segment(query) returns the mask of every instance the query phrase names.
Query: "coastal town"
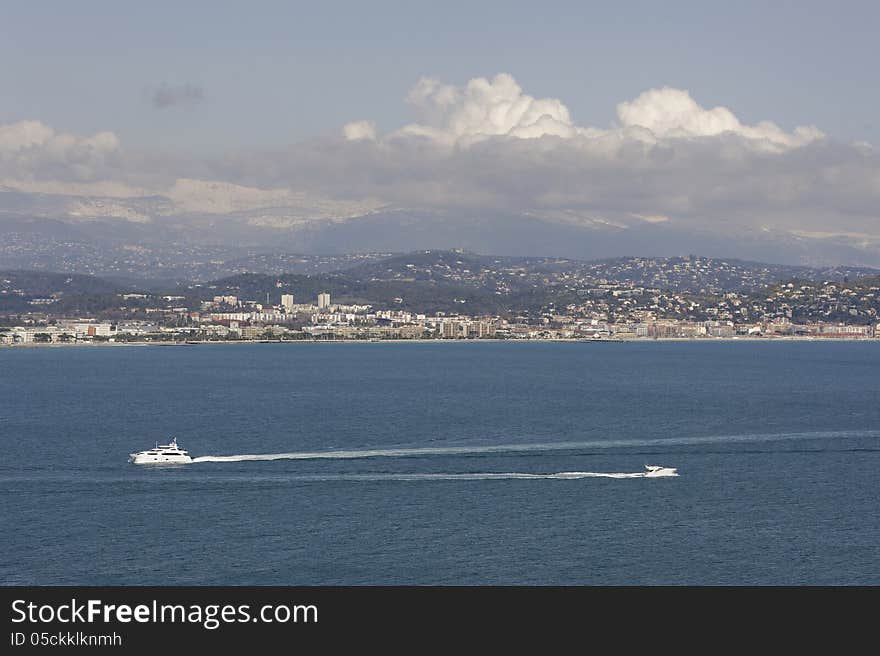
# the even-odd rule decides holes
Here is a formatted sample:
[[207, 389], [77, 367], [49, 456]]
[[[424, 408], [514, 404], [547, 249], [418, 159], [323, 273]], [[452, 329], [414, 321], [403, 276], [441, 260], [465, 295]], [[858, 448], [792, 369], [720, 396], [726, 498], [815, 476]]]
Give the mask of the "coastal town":
[[[552, 258], [519, 258], [481, 255], [455, 250], [399, 254], [321, 257], [320, 265], [333, 270], [296, 273], [236, 272], [219, 280], [181, 280], [173, 284], [146, 281], [136, 284], [86, 275], [21, 270], [0, 272], [0, 345], [131, 343], [188, 343], [258, 341], [435, 340], [571, 340], [616, 341], [668, 339], [880, 339], [880, 271], [852, 267], [810, 268], [695, 257], [649, 258], [632, 257], [590, 262]], [[295, 256], [272, 256], [273, 263], [293, 263]]]
[[[712, 303], [701, 302], [693, 296], [624, 284], [604, 284], [578, 291], [578, 302], [561, 307], [546, 306], [538, 313], [509, 316], [440, 312], [429, 314], [362, 304], [335, 303], [328, 292], [320, 292], [315, 299], [299, 303], [292, 293], [279, 293], [278, 303], [260, 302], [225, 293], [201, 302], [195, 311], [181, 304], [187, 297], [168, 295], [160, 297], [137, 293], [121, 294], [121, 301], [153, 302], [142, 308], [144, 318], [107, 320], [96, 317], [48, 317], [38, 309], [52, 304], [52, 299], [38, 299], [16, 325], [0, 326], [0, 345], [131, 343], [170, 343], [363, 340], [464, 340], [469, 339], [622, 341], [668, 339], [880, 339], [876, 306], [880, 296], [880, 286], [867, 286], [862, 294], [829, 282], [795, 286], [790, 282], [758, 301], [752, 294], [726, 293]], [[838, 320], [841, 313], [857, 321]]]

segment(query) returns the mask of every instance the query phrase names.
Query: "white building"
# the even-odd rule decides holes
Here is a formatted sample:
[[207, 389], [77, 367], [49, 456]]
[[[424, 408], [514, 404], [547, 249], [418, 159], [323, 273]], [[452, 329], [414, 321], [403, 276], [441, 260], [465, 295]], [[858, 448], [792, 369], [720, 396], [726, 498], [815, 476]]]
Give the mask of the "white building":
[[318, 293], [317, 301], [319, 309], [324, 309], [329, 307], [331, 303], [330, 298], [330, 293], [326, 292]]
[[291, 294], [281, 294], [281, 305], [287, 313], [291, 313], [293, 309], [294, 303], [294, 296]]
[[60, 325], [60, 331], [74, 335], [78, 339], [93, 337], [110, 337], [114, 335], [116, 331], [113, 325], [106, 323], [99, 323], [76, 321], [62, 321]]

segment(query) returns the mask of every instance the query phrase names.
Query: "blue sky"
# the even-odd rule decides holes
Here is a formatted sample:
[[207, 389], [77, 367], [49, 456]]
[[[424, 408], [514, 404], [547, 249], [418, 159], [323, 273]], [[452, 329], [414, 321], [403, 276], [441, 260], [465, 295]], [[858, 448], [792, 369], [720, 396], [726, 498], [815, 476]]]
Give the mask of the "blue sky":
[[[413, 119], [402, 98], [424, 74], [459, 86], [474, 77], [509, 72], [531, 96], [561, 98], [577, 124], [606, 127], [615, 120], [615, 105], [653, 87], [667, 85], [685, 89], [704, 107], [727, 106], [746, 124], [768, 119], [789, 130], [797, 125], [815, 125], [833, 138], [877, 141], [880, 134], [876, 32], [880, 17], [880, 3], [746, 2], [479, 2], [148, 2], [23, 2], [5, 1], [0, 24], [0, 123], [36, 119], [59, 130], [82, 134], [112, 130], [126, 146], [207, 154], [248, 147], [275, 147], [338, 131], [347, 120], [373, 119], [381, 131], [391, 130]], [[198, 85], [202, 101], [157, 109], [150, 98], [162, 85]]]

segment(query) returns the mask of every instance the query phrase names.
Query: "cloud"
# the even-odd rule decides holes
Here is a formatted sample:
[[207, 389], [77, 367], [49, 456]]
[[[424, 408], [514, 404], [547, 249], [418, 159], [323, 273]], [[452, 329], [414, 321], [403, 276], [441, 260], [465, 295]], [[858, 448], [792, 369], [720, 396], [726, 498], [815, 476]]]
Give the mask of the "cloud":
[[375, 141], [377, 136], [376, 125], [370, 121], [362, 120], [348, 123], [343, 126], [343, 135], [346, 140], [353, 141], [364, 140]]
[[100, 132], [90, 136], [81, 136], [65, 133], [58, 133], [50, 127], [38, 121], [22, 121], [0, 126], [0, 176], [25, 180], [44, 180], [89, 181], [102, 179], [113, 174], [109, 169], [121, 153], [119, 140], [113, 132]]
[[658, 138], [681, 138], [715, 136], [723, 134], [732, 134], [754, 140], [765, 140], [776, 146], [797, 147], [823, 137], [823, 133], [813, 126], [796, 128], [793, 133], [786, 133], [772, 122], [763, 121], [755, 126], [743, 125], [730, 110], [719, 106], [708, 111], [695, 102], [688, 91], [667, 87], [645, 91], [632, 101], [617, 104], [617, 115], [621, 124], [626, 127], [645, 128]]
[[406, 102], [414, 108], [419, 120], [391, 133], [388, 138], [424, 138], [440, 145], [466, 147], [493, 137], [532, 139], [550, 136], [565, 139], [606, 139], [605, 146], [616, 140], [654, 142], [665, 139], [706, 137], [730, 134], [754, 141], [756, 147], [783, 148], [798, 147], [825, 136], [815, 127], [799, 127], [789, 134], [771, 122], [764, 121], [754, 126], [743, 125], [730, 110], [724, 107], [704, 109], [684, 90], [667, 87], [648, 90], [632, 100], [617, 105], [618, 127], [607, 129], [579, 126], [574, 123], [566, 104], [555, 98], [537, 99], [525, 93], [511, 75], [503, 73], [491, 78], [473, 78], [461, 89], [432, 78], [421, 78], [406, 97]]
[[7, 153], [11, 153], [31, 146], [44, 144], [54, 136], [54, 130], [38, 121], [21, 121], [14, 124], [0, 125], [0, 156]]
[[[414, 113], [412, 122], [382, 134], [371, 120], [347, 122], [339, 134], [317, 138], [273, 150], [240, 151], [202, 159], [124, 151], [113, 133], [79, 136], [58, 133], [36, 120], [0, 126], [0, 182], [23, 190], [58, 189], [136, 188], [147, 194], [162, 195], [193, 212], [235, 210], [258, 201], [281, 207], [292, 201], [275, 189], [304, 194], [316, 204], [417, 209], [442, 216], [530, 216], [588, 228], [621, 230], [635, 236], [658, 230], [718, 236], [777, 233], [810, 240], [819, 234], [868, 235], [867, 241], [880, 239], [880, 156], [868, 143], [839, 143], [810, 125], [787, 130], [770, 121], [746, 124], [730, 108], [701, 106], [688, 91], [659, 86], [618, 104], [615, 123], [602, 127], [580, 126], [561, 99], [529, 96], [510, 75], [502, 74], [454, 86], [429, 77], [421, 79], [404, 99]], [[222, 188], [224, 196], [211, 206], [191, 189], [214, 181], [223, 187], [206, 186], [212, 199]], [[181, 189], [194, 198], [183, 203]]]
[[163, 83], [159, 88], [154, 91], [151, 98], [153, 106], [158, 109], [162, 109], [177, 105], [190, 104], [194, 104], [203, 100], [204, 96], [203, 89], [199, 84], [187, 83], [180, 85], [170, 85]]
[[[880, 196], [878, 158], [870, 146], [837, 144], [812, 125], [785, 130], [769, 120], [746, 125], [727, 107], [704, 108], [685, 90], [661, 86], [617, 105], [617, 123], [604, 128], [577, 125], [565, 104], [557, 98], [536, 98], [526, 93], [511, 75], [501, 73], [492, 78], [474, 78], [460, 88], [432, 78], [421, 78], [405, 98], [417, 120], [380, 136], [373, 125], [362, 121], [345, 126], [346, 146], [318, 140], [293, 147], [263, 170], [299, 183], [320, 186], [329, 194], [344, 186], [347, 193], [368, 195], [401, 204], [553, 213], [570, 212], [572, 216], [597, 217], [627, 227], [661, 224], [730, 231], [773, 224], [786, 228], [829, 221], [865, 225], [880, 234], [876, 206]], [[261, 173], [252, 169], [247, 174], [259, 179]]]
[[421, 78], [405, 99], [418, 113], [422, 122], [410, 124], [393, 133], [392, 137], [424, 137], [445, 145], [470, 144], [492, 137], [536, 138], [548, 135], [569, 138], [579, 133], [580, 129], [573, 125], [567, 108], [560, 100], [550, 98], [537, 99], [524, 93], [512, 76], [502, 73], [489, 80], [485, 78], [473, 79], [461, 90], [432, 78]]

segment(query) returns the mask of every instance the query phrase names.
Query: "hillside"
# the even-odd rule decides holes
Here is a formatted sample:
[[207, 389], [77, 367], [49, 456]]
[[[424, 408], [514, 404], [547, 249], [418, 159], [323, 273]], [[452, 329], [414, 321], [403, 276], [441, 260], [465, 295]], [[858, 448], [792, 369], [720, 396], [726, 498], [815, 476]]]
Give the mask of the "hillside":
[[0, 312], [16, 312], [39, 311], [55, 313], [60, 312], [81, 311], [92, 312], [106, 310], [124, 289], [116, 283], [92, 276], [73, 274], [65, 274], [29, 271], [0, 271]]
[[732, 291], [758, 291], [783, 280], [798, 279], [814, 281], [841, 280], [880, 273], [875, 269], [856, 267], [836, 267], [816, 268], [708, 258], [693, 256], [662, 258], [623, 257], [589, 262], [560, 258], [524, 258], [480, 255], [457, 251], [418, 251], [356, 266], [345, 273], [363, 280], [382, 281], [420, 281], [445, 282], [493, 289], [503, 294], [558, 285], [573, 289], [603, 284], [620, 283], [679, 292], [704, 293], [720, 293]]
[[[876, 270], [852, 267], [808, 268], [689, 256], [669, 258], [620, 258], [591, 262], [554, 258], [526, 258], [489, 256], [457, 251], [421, 251], [383, 257], [376, 254], [302, 258], [295, 261], [315, 273], [242, 273], [203, 283], [151, 285], [82, 275], [23, 271], [0, 272], [0, 313], [38, 312], [53, 315], [89, 313], [110, 316], [138, 316], [150, 308], [169, 309], [173, 307], [199, 308], [201, 302], [220, 295], [233, 295], [245, 300], [278, 304], [282, 293], [292, 293], [299, 302], [313, 302], [319, 292], [330, 292], [334, 302], [411, 310], [424, 313], [449, 312], [480, 314], [539, 313], [547, 308], [578, 305], [586, 298], [601, 299], [610, 309], [633, 305], [633, 298], [684, 295], [709, 301], [732, 293], [768, 304], [767, 298], [779, 293], [797, 303], [806, 317], [812, 312], [835, 318], [839, 311], [827, 307], [822, 295], [833, 282], [836, 290], [852, 287], [864, 302], [871, 306], [870, 291], [862, 293], [859, 284], [869, 285], [880, 273]], [[866, 316], [848, 305], [842, 311], [848, 316]], [[676, 300], [668, 300], [669, 308], [680, 303]], [[334, 265], [341, 267], [332, 271], [323, 270]]]

